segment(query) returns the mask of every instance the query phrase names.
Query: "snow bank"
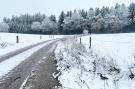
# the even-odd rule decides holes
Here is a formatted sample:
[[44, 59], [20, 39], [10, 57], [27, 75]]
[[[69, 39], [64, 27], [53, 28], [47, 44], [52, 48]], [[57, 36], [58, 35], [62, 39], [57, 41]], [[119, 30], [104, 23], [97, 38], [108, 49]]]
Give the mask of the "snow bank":
[[[135, 78], [132, 79], [129, 77], [132, 73], [135, 74], [135, 56], [134, 58], [135, 52], [135, 45], [134, 47], [135, 41], [134, 42], [135, 37], [135, 33], [129, 33], [127, 34], [107, 34], [91, 35], [82, 37], [82, 44], [79, 44], [79, 39], [78, 37], [78, 42], [74, 42], [76, 41], [70, 39], [70, 40], [62, 42], [59, 43], [55, 52], [57, 63], [57, 69], [59, 72], [58, 79], [61, 85], [55, 89], [134, 89], [135, 85]], [[92, 37], [92, 47], [90, 50], [89, 47], [89, 37]], [[103, 80], [102, 78], [103, 77], [109, 78], [107, 80]], [[102, 77], [101, 76], [102, 73]]]

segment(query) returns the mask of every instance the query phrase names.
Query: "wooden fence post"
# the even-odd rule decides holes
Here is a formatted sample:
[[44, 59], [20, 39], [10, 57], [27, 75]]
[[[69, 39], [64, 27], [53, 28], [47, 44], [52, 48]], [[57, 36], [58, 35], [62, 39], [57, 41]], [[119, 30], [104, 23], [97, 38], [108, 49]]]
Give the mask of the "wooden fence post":
[[91, 50], [91, 36], [89, 39], [89, 45], [90, 43], [89, 47]]
[[16, 43], [19, 43], [19, 36], [16, 36]]
[[76, 40], [76, 35], [74, 35], [74, 40]]
[[42, 36], [40, 36], [40, 39], [42, 39]]
[[80, 45], [81, 43], [81, 36], [80, 38]]
[[76, 36], [76, 42], [77, 40], [77, 34]]

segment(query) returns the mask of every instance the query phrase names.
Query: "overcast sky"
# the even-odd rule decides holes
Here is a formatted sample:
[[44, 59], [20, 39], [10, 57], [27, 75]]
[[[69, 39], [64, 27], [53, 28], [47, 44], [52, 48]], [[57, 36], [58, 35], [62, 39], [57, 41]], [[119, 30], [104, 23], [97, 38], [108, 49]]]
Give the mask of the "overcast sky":
[[33, 14], [39, 12], [47, 14], [45, 15], [55, 14], [57, 17], [63, 9], [65, 11], [70, 10], [77, 9], [81, 8], [79, 9], [84, 9], [88, 10], [91, 7], [102, 7], [103, 5], [106, 6], [113, 6], [117, 3], [126, 3], [124, 4], [128, 5], [132, 2], [135, 2], [135, 0], [0, 0], [0, 19], [1, 21], [3, 17], [11, 17], [13, 15], [18, 15], [22, 14], [27, 13]]

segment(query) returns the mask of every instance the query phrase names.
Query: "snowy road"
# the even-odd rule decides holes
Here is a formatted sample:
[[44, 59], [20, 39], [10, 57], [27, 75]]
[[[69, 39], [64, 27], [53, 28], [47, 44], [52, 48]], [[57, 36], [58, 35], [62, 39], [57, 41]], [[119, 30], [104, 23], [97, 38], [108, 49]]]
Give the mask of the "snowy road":
[[24, 48], [22, 51], [24, 51], [24, 52], [20, 52], [20, 54], [16, 53], [19, 55], [14, 56], [15, 54], [10, 58], [6, 60], [1, 62], [0, 65], [0, 89], [19, 89], [19, 88], [23, 82], [27, 77], [28, 76], [29, 76], [32, 70], [38, 62], [46, 58], [47, 57], [49, 52], [48, 51], [53, 47], [51, 46], [55, 45], [55, 41], [56, 42], [59, 40], [55, 40], [47, 42], [43, 43], [40, 43], [40, 45], [37, 45], [33, 47], [28, 50], [25, 51]]

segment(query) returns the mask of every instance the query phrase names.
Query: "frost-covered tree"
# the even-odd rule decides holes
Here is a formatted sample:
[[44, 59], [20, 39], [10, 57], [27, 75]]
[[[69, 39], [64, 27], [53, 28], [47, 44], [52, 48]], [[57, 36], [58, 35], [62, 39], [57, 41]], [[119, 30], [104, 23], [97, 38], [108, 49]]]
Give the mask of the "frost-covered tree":
[[42, 21], [41, 28], [43, 33], [50, 34], [58, 32], [57, 31], [57, 24], [53, 21], [52, 21], [47, 17]]
[[18, 16], [12, 16], [11, 20], [10, 18], [5, 18], [4, 17], [3, 22], [5, 22], [9, 25], [10, 29], [9, 27], [9, 32], [20, 33], [33, 33], [31, 26], [34, 22], [40, 22], [41, 23], [46, 16], [43, 14], [38, 13], [33, 15], [27, 14], [26, 14]]
[[105, 6], [102, 7], [100, 12], [102, 17], [105, 17], [106, 14], [110, 14], [108, 13], [110, 12], [108, 7], [103, 7]]
[[103, 32], [104, 28], [104, 20], [102, 16], [100, 15], [96, 16], [94, 16], [94, 17], [91, 24], [91, 28], [92, 32], [97, 32], [95, 33], [102, 32]]
[[124, 3], [121, 5], [120, 12], [121, 10], [121, 17], [125, 18], [126, 17], [127, 18], [129, 14], [128, 9]]
[[1, 22], [0, 25], [0, 32], [9, 32], [8, 29], [9, 29], [9, 25], [7, 23], [3, 22]]
[[121, 18], [120, 19], [123, 23], [123, 24], [127, 25], [128, 23], [128, 18], [127, 18], [129, 14], [128, 9], [125, 5], [126, 4], [122, 4], [120, 8], [121, 14]]
[[122, 30], [127, 24], [128, 26], [128, 18], [127, 20], [128, 12], [127, 8], [123, 3], [122, 5], [116, 4], [115, 7], [111, 7], [109, 11], [110, 12], [106, 14], [104, 18], [104, 28], [105, 32], [122, 32]]
[[135, 22], [135, 3], [131, 3], [129, 7], [129, 13], [130, 13], [129, 17], [131, 20], [131, 24], [134, 24]]
[[87, 19], [91, 20], [95, 15], [95, 10], [94, 12], [93, 8], [90, 8], [88, 11], [87, 15]]
[[41, 23], [39, 22], [33, 22], [33, 24], [31, 26], [32, 30], [35, 31], [40, 31], [41, 29]]
[[116, 15], [119, 19], [121, 13], [120, 12], [120, 5], [117, 3], [116, 2], [115, 9], [115, 17]]
[[104, 28], [105, 32], [120, 32], [122, 29], [124, 25], [125, 24], [121, 21], [123, 20], [120, 20], [117, 16], [110, 14], [106, 15], [106, 16], [104, 20]]
[[64, 21], [63, 28], [64, 32], [67, 33], [72, 34], [83, 33], [83, 30], [86, 29], [87, 29], [87, 20], [82, 17], [81, 14], [77, 13], [79, 12], [74, 12], [71, 17], [67, 17]]

